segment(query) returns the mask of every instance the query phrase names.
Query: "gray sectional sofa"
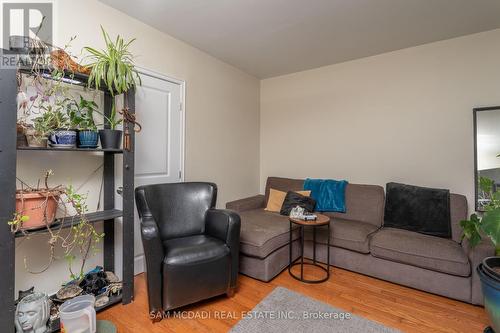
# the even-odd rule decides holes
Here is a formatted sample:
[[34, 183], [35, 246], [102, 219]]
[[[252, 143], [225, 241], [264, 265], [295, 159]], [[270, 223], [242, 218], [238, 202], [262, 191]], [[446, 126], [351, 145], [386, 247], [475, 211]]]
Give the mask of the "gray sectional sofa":
[[[467, 217], [467, 203], [465, 195], [451, 194], [450, 201], [452, 232], [452, 239], [439, 238], [405, 230], [383, 227], [385, 196], [382, 186], [349, 184], [346, 189], [346, 213], [325, 213], [332, 217], [330, 237], [331, 247], [327, 248], [327, 231], [318, 229], [317, 240], [317, 256], [320, 261], [326, 262], [326, 251], [330, 251], [330, 260], [332, 265], [399, 284], [475, 304], [483, 304], [480, 283], [475, 267], [486, 257], [494, 254], [494, 247], [486, 241], [473, 249], [469, 248], [466, 242], [460, 242], [461, 232], [459, 221]], [[288, 217], [264, 211], [270, 188], [285, 191], [303, 189], [304, 180], [273, 177], [269, 177], [266, 184], [265, 195], [259, 195], [227, 203], [227, 208], [239, 212], [241, 219], [240, 252], [240, 272], [251, 277], [264, 281], [269, 281], [287, 267], [289, 258], [289, 224]], [[312, 258], [312, 236], [306, 227], [305, 244], [305, 256]], [[299, 236], [298, 229], [293, 232], [292, 247], [294, 260], [299, 254]]]

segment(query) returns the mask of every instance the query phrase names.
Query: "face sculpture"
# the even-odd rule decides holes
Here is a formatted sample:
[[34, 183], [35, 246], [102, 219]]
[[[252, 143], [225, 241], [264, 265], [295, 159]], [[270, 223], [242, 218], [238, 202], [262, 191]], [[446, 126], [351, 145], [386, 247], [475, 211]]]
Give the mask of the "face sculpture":
[[15, 324], [17, 333], [44, 333], [48, 331], [47, 322], [50, 316], [50, 301], [45, 294], [37, 293], [25, 297], [17, 304]]

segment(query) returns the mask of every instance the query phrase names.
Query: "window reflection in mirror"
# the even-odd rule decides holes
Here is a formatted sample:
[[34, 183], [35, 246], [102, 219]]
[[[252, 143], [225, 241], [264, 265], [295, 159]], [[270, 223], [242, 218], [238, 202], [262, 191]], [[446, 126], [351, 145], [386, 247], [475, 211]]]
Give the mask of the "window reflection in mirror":
[[483, 211], [485, 206], [489, 203], [494, 192], [500, 189], [500, 157], [498, 157], [500, 153], [500, 107], [493, 107], [489, 108], [474, 109], [475, 136], [476, 162], [475, 160], [476, 170], [476, 210]]

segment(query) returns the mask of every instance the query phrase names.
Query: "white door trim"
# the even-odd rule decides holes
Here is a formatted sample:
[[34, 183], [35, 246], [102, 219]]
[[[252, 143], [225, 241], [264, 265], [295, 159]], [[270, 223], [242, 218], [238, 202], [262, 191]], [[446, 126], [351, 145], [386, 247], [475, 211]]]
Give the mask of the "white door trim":
[[144, 74], [150, 76], [176, 84], [180, 86], [181, 115], [180, 120], [181, 121], [180, 128], [181, 133], [180, 162], [181, 175], [180, 180], [182, 183], [185, 179], [185, 134], [186, 126], [185, 128], [186, 116], [186, 102], [185, 98], [186, 94], [186, 82], [183, 80], [177, 79], [163, 74], [140, 66], [136, 66], [137, 70], [140, 74]]

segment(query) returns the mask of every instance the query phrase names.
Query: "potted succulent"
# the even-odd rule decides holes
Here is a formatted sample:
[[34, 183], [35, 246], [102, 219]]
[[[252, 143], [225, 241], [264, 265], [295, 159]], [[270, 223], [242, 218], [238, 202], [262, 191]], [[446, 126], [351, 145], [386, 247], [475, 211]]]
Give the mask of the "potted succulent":
[[78, 128], [78, 147], [83, 148], [96, 148], [98, 145], [98, 140], [99, 138], [97, 128], [94, 117], [94, 112], [97, 112], [98, 105], [92, 100], [87, 100], [81, 96], [79, 101], [73, 101], [72, 105], [68, 109], [68, 114], [72, 128]]
[[105, 117], [107, 125], [105, 129], [99, 131], [101, 143], [103, 149], [114, 148], [119, 149], [122, 135], [122, 131], [117, 128], [123, 121], [116, 111], [115, 100], [115, 96], [121, 94], [125, 93], [140, 83], [140, 78], [133, 61], [133, 56], [128, 48], [135, 39], [126, 42], [119, 34], [113, 42], [101, 25], [102, 32], [106, 47], [105, 49], [100, 51], [91, 47], [84, 48], [89, 54], [88, 59], [90, 59], [88, 66], [91, 70], [88, 82], [90, 86], [94, 86], [97, 90], [104, 84], [112, 96], [112, 110], [109, 117]]
[[477, 214], [472, 214], [469, 220], [464, 220], [459, 223], [463, 229], [463, 234], [462, 239], [467, 238], [471, 247], [477, 246], [485, 235], [489, 238], [495, 247], [495, 253], [496, 257], [491, 257], [484, 259], [482, 264], [475, 268], [481, 280], [483, 296], [486, 310], [490, 319], [491, 325], [495, 332], [500, 332], [500, 192], [494, 192], [493, 189], [494, 182], [488, 178], [480, 177], [478, 186], [488, 199], [489, 202], [483, 206], [484, 211], [481, 217]]

